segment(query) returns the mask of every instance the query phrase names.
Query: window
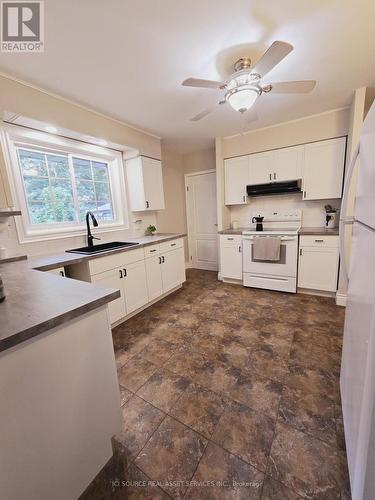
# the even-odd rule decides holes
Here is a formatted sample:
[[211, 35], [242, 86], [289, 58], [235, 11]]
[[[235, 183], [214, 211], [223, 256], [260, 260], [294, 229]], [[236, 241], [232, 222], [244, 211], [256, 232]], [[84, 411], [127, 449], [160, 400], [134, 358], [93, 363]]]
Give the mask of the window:
[[[10, 156], [10, 165], [18, 198], [23, 214], [23, 239], [27, 241], [42, 236], [80, 231], [85, 228], [85, 218], [87, 211], [93, 211], [103, 231], [121, 225], [124, 229], [124, 195], [122, 162], [119, 154], [102, 148], [59, 138], [52, 139], [44, 133], [17, 131], [9, 134], [8, 140]], [[35, 141], [26, 141], [25, 138], [31, 139], [30, 134], [38, 135]]]

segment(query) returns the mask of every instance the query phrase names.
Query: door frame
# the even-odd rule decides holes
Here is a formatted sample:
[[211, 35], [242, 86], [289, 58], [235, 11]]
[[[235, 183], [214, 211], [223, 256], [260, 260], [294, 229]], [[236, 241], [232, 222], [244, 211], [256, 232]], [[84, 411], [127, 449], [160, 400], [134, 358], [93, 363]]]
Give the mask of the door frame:
[[[210, 169], [206, 170], [200, 171], [184, 174], [185, 194], [185, 206], [186, 214], [187, 228], [188, 256], [188, 262], [186, 267], [189, 268], [191, 267], [191, 250], [192, 246], [191, 233], [189, 230], [189, 216], [188, 203], [188, 199], [186, 194], [188, 190], [188, 181], [191, 177], [204, 174], [215, 173], [215, 180], [217, 180], [217, 176], [216, 169]], [[217, 213], [217, 206], [216, 211]], [[217, 192], [216, 195], [217, 197]]]

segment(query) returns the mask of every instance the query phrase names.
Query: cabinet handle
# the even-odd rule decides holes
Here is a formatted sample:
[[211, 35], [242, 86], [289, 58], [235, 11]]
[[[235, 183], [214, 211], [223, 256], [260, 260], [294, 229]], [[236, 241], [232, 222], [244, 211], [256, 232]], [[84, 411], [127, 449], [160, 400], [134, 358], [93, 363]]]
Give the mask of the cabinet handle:
[[123, 277], [123, 271], [121, 270], [119, 270], [120, 278], [121, 280]]
[[322, 239], [315, 239], [315, 242], [322, 242], [323, 244], [324, 240]]
[[241, 246], [239, 246], [239, 253], [241, 253]]
[[176, 243], [172, 243], [171, 246], [176, 246]]
[[159, 258], [159, 264], [163, 263], [162, 262], [162, 258], [160, 256]]
[[146, 208], [150, 208], [148, 207], [150, 206], [148, 201], [146, 201]]
[[243, 202], [247, 201], [246, 200], [246, 196], [244, 194], [243, 198]]
[[65, 275], [64, 271], [60, 271], [59, 274], [63, 277], [65, 277]]
[[302, 256], [302, 248], [300, 248], [299, 255]]
[[151, 251], [150, 249], [150, 253], [156, 252], [156, 249], [152, 249]]
[[276, 180], [276, 173], [274, 173], [273, 176], [274, 180]]
[[162, 263], [166, 262], [165, 261], [165, 257], [163, 255], [162, 257]]
[[272, 179], [272, 174], [270, 172], [269, 177], [271, 181]]
[[235, 238], [228, 237], [227, 240], [229, 241], [233, 241], [234, 239]]
[[127, 270], [125, 269], [123, 269], [124, 277], [128, 276], [127, 275]]
[[303, 194], [303, 198], [306, 198], [306, 191], [304, 191]]

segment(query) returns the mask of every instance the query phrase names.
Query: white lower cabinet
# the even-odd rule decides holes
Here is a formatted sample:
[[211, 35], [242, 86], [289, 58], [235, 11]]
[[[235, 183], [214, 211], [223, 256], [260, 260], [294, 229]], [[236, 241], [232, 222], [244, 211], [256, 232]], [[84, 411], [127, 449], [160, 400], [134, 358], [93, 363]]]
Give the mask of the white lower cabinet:
[[242, 280], [242, 236], [238, 235], [220, 235], [220, 254], [221, 276], [224, 279], [235, 279]]
[[123, 285], [126, 308], [126, 314], [129, 314], [145, 305], [149, 300], [146, 273], [146, 269], [144, 260], [140, 261], [126, 266], [123, 271]]
[[108, 303], [109, 312], [110, 318], [110, 322], [114, 323], [122, 318], [126, 316], [127, 312], [124, 297], [124, 293], [121, 276], [122, 276], [122, 270], [118, 268], [119, 269], [114, 269], [95, 275], [91, 277], [91, 282], [98, 284], [105, 287], [119, 289], [121, 294], [119, 298], [112, 301]]
[[184, 281], [185, 281], [185, 271], [184, 252], [183, 247], [175, 250], [167, 252], [162, 255], [162, 262], [161, 266], [162, 272], [163, 294], [174, 288]]
[[159, 256], [154, 257], [146, 258], [146, 269], [148, 292], [150, 301], [154, 300], [158, 297], [163, 294], [163, 287], [161, 265], [163, 259]]
[[144, 307], [149, 303], [156, 300], [164, 294], [179, 286], [186, 280], [185, 273], [184, 243], [182, 238], [166, 242], [102, 257], [86, 261], [82, 263], [70, 266], [68, 270], [68, 277], [99, 284], [106, 287], [120, 290], [121, 296], [108, 304], [111, 325]]
[[338, 272], [339, 259], [338, 236], [328, 236], [324, 237], [316, 236], [301, 236], [300, 241], [298, 273], [298, 287], [323, 291], [336, 292], [337, 288]]

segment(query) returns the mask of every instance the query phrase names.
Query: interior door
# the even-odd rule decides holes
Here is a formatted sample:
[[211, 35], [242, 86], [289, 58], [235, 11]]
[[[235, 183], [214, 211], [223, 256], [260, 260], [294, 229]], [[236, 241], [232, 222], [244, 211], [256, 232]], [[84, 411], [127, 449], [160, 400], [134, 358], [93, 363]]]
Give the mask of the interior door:
[[273, 180], [272, 177], [274, 158], [274, 151], [266, 152], [252, 154], [249, 156], [250, 166], [250, 184], [252, 185], [269, 183]]
[[162, 257], [156, 256], [155, 257], [147, 258], [145, 262], [146, 267], [146, 271], [148, 291], [149, 301], [151, 301], [155, 299], [163, 294], [162, 273], [162, 269], [161, 265], [162, 261]]
[[200, 173], [186, 176], [187, 182], [187, 209], [189, 252], [191, 267], [200, 269], [213, 270], [218, 270], [218, 245], [217, 222], [216, 187], [216, 172]]
[[145, 262], [144, 260], [124, 266], [123, 270], [124, 274], [123, 283], [124, 292], [127, 314], [131, 313], [144, 305], [148, 302], [148, 296], [146, 272]]
[[119, 289], [121, 293], [120, 297], [108, 303], [109, 313], [111, 325], [112, 324], [125, 317], [127, 313], [126, 308], [124, 297], [123, 284], [123, 279], [121, 279], [122, 274], [120, 273], [120, 269], [114, 269], [92, 276], [91, 281], [98, 284], [108, 288]]
[[162, 255], [162, 262], [161, 266], [162, 270], [162, 274], [163, 292], [165, 293], [179, 285], [185, 281], [185, 272], [184, 251], [183, 247], [175, 250], [167, 252]]

